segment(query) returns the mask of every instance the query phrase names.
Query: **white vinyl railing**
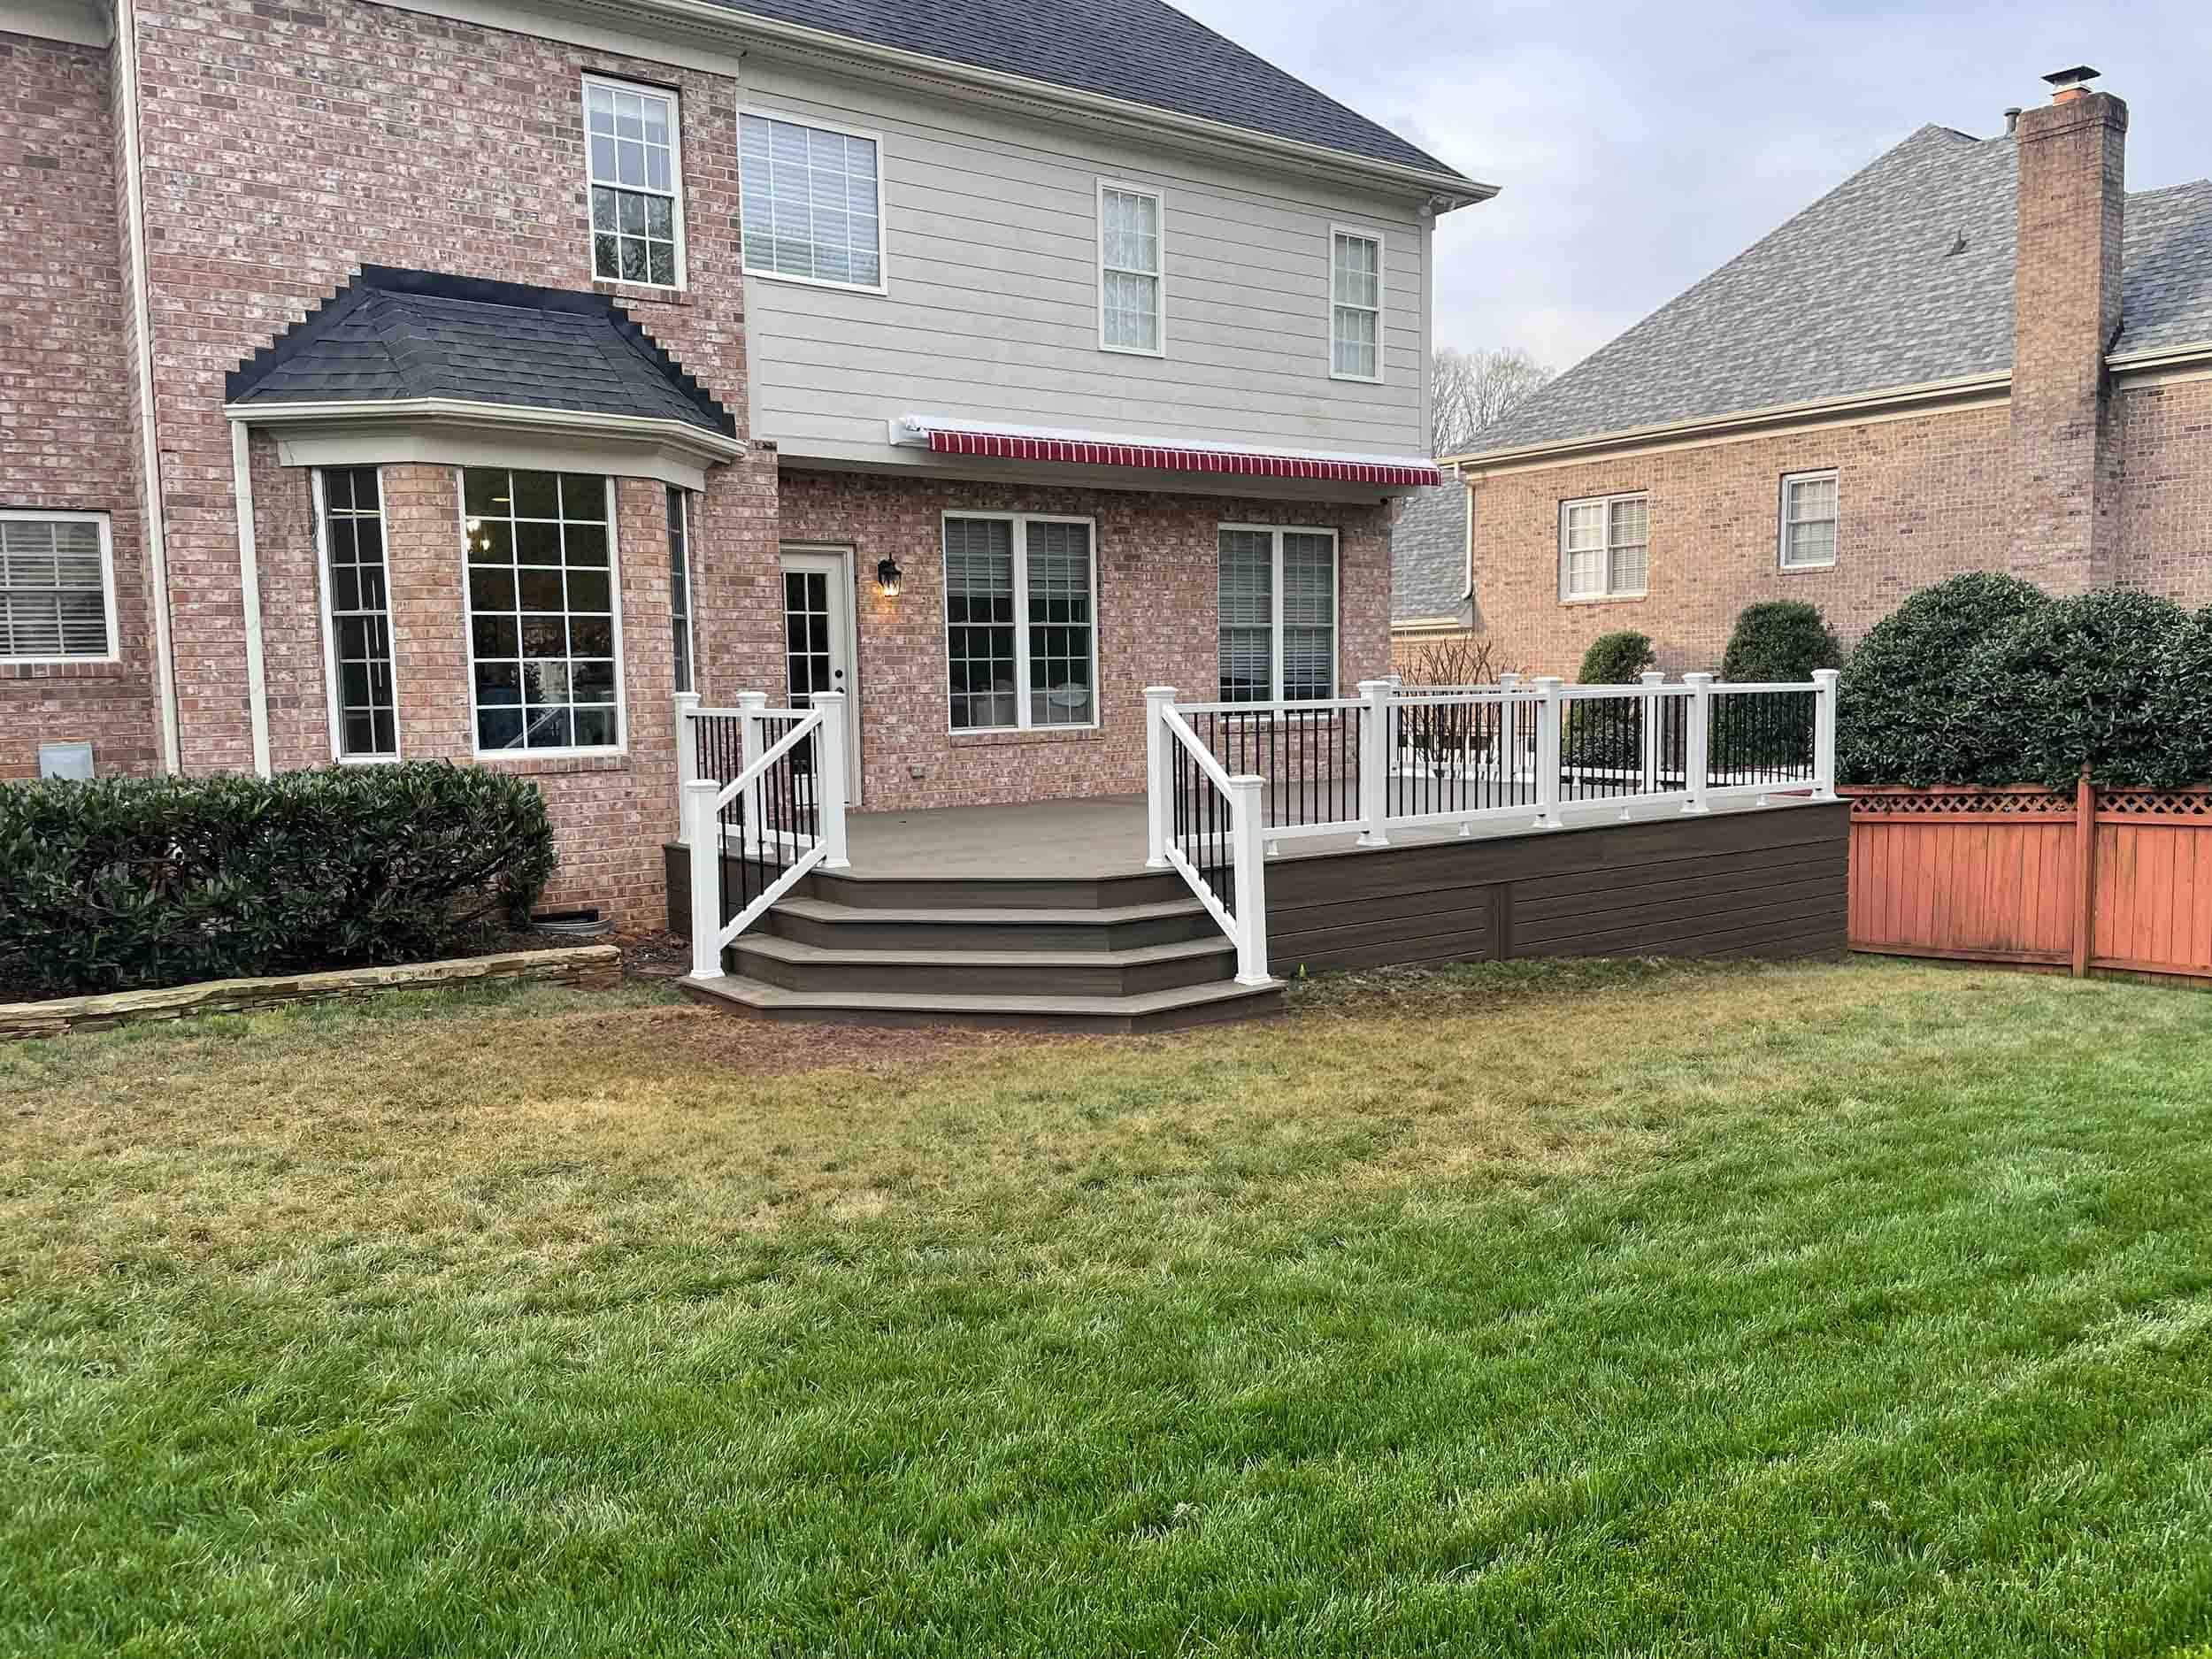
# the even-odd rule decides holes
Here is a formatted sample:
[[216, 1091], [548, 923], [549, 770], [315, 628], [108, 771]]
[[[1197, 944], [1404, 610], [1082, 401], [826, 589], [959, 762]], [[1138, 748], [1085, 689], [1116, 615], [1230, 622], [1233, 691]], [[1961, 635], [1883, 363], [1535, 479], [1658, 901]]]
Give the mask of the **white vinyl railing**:
[[678, 746], [681, 837], [689, 853], [693, 978], [719, 977], [724, 949], [812, 870], [847, 868], [845, 693], [814, 693], [810, 709], [770, 709], [764, 693], [741, 693], [733, 710], [701, 709], [695, 695], [678, 695]]
[[1247, 772], [1233, 775], [1210, 753], [1172, 704], [1173, 687], [1148, 687], [1148, 795], [1165, 808], [1149, 814], [1148, 868], [1175, 868], [1237, 949], [1237, 981], [1252, 986], [1268, 981], [1262, 822], [1264, 778]]

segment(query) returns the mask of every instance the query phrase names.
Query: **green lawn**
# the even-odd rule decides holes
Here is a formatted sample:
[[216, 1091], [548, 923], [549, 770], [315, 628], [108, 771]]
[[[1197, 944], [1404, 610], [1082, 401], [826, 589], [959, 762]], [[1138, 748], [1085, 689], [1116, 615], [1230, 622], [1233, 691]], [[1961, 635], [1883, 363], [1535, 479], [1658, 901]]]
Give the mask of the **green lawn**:
[[1793, 967], [1495, 969], [1302, 987], [1286, 1023], [1173, 1038], [1038, 1041], [763, 1028], [641, 992], [475, 992], [104, 1034], [0, 1052], [0, 1650], [65, 1654], [2169, 1654], [2212, 1639], [2212, 998], [2174, 988], [1865, 964]]

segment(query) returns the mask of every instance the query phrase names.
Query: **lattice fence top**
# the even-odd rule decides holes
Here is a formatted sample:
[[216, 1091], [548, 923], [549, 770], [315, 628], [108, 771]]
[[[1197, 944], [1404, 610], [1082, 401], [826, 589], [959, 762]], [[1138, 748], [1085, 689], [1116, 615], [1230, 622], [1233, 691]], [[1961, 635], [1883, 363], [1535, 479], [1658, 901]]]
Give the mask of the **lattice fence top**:
[[2025, 787], [1987, 788], [1967, 787], [1845, 792], [1850, 798], [1854, 818], [1886, 818], [1961, 816], [1997, 818], [2071, 814], [2076, 805], [2073, 795]]
[[2197, 786], [2167, 790], [2131, 790], [2099, 791], [2096, 807], [2101, 816], [2183, 818], [2212, 821], [2212, 788]]

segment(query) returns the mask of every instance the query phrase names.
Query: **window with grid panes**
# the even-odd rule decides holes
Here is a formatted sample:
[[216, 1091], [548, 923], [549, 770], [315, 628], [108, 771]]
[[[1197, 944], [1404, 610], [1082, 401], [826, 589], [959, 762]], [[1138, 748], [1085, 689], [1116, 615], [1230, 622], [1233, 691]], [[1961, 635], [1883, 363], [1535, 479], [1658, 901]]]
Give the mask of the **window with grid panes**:
[[1335, 695], [1336, 538], [1331, 532], [1225, 526], [1218, 531], [1218, 671], [1220, 700], [1226, 702], [1298, 701]]
[[593, 475], [467, 468], [463, 476], [471, 649], [477, 749], [480, 752], [614, 749], [621, 740], [612, 553], [605, 479]]
[[740, 121], [741, 235], [744, 268], [748, 273], [849, 287], [876, 288], [883, 286], [879, 156], [875, 139], [747, 112]]
[[1561, 593], [1568, 600], [1643, 595], [1647, 582], [1647, 500], [1639, 494], [1565, 502], [1561, 508]]
[[1333, 233], [1332, 285], [1332, 375], [1340, 378], [1376, 381], [1381, 378], [1382, 244], [1379, 238], [1341, 231]]
[[1786, 569], [1819, 568], [1833, 565], [1836, 560], [1839, 492], [1839, 474], [1833, 471], [1788, 475], [1783, 479], [1780, 534], [1780, 564]]
[[1157, 355], [1163, 350], [1162, 296], [1163, 237], [1161, 197], [1156, 194], [1102, 184], [1100, 190], [1101, 252], [1101, 342], [1105, 349]]
[[691, 585], [688, 560], [690, 500], [687, 492], [671, 485], [665, 493], [669, 535], [669, 572], [672, 649], [673, 689], [680, 694], [695, 690]]
[[335, 753], [344, 759], [395, 758], [398, 752], [390, 604], [379, 474], [374, 467], [325, 469], [320, 474], [331, 658], [335, 678], [333, 692]]
[[109, 659], [116, 654], [115, 629], [110, 606], [108, 524], [104, 513], [0, 511], [0, 662], [57, 662]]
[[584, 82], [594, 268], [595, 278], [673, 288], [681, 285], [681, 212], [678, 106], [675, 94], [594, 78]]
[[949, 516], [944, 526], [950, 726], [956, 730], [1091, 726], [1097, 720], [1094, 580], [1092, 526], [1088, 522], [1018, 516]]

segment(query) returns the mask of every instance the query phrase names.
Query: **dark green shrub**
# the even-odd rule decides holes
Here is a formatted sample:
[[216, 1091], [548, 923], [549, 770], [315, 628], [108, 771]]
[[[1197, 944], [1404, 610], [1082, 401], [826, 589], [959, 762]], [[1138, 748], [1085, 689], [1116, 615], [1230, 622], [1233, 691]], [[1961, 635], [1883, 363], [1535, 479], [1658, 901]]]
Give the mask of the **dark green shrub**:
[[1636, 682], [1641, 673], [1655, 665], [1655, 657], [1650, 639], [1640, 631], [1624, 630], [1601, 634], [1590, 644], [1582, 660], [1577, 680], [1583, 684], [1628, 684]]
[[267, 780], [241, 776], [0, 786], [0, 985], [13, 995], [50, 996], [165, 986], [207, 979], [432, 958], [469, 947], [503, 924], [523, 924], [555, 865], [552, 838], [541, 796], [528, 780], [440, 762], [298, 772]]
[[1743, 682], [1804, 681], [1817, 669], [1840, 667], [1844, 657], [1835, 635], [1815, 606], [1801, 602], [1777, 601], [1752, 604], [1740, 612], [1724, 656], [1720, 673], [1722, 680]]
[[2047, 602], [2038, 588], [2016, 578], [1988, 572], [1960, 575], [1915, 594], [1870, 631], [1845, 664], [1839, 705], [1838, 764], [1841, 781], [1916, 784], [2016, 780], [2008, 771], [2016, 761], [2002, 742], [1985, 742], [1965, 716], [1960, 680], [1969, 654]]

